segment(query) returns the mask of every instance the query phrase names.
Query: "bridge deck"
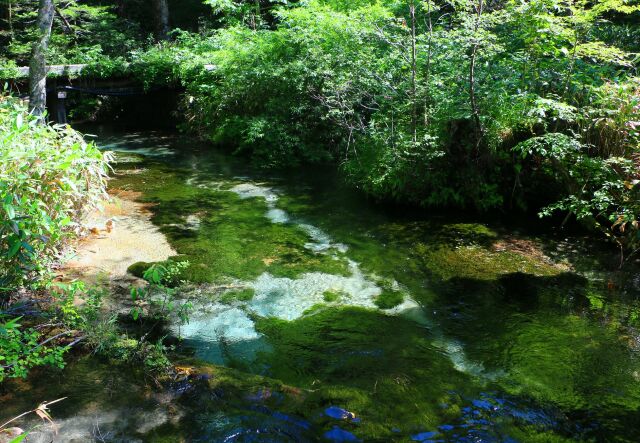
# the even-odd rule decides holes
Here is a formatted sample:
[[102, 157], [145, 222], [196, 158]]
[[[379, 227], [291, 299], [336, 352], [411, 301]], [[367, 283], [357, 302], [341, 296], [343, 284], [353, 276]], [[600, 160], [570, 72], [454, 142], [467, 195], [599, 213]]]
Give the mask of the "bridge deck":
[[[47, 67], [47, 71], [48, 75], [64, 76], [67, 75], [76, 75], [81, 73], [83, 69], [88, 65], [85, 64], [73, 64], [69, 65], [53, 65]], [[29, 67], [18, 67], [18, 78], [25, 78], [29, 76]]]
[[[48, 75], [52, 75], [60, 77], [69, 76], [75, 76], [80, 75], [85, 68], [90, 65], [84, 64], [71, 64], [67, 65], [52, 65], [47, 67]], [[18, 75], [14, 78], [28, 78], [29, 74], [29, 67], [17, 67]], [[215, 65], [205, 64], [204, 69], [208, 71], [212, 71], [215, 70]]]

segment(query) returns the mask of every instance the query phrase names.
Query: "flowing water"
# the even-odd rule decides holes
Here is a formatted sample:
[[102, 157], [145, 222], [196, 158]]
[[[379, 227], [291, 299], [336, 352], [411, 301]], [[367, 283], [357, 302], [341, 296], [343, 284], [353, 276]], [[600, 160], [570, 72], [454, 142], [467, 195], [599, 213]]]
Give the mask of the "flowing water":
[[43, 429], [33, 431], [29, 441], [194, 441], [253, 442], [360, 441], [487, 442], [640, 441], [640, 362], [639, 307], [640, 281], [632, 265], [626, 273], [611, 273], [601, 261], [610, 255], [582, 239], [561, 237], [448, 215], [427, 215], [402, 208], [382, 209], [342, 184], [331, 171], [319, 168], [288, 175], [255, 171], [247, 163], [187, 138], [150, 133], [109, 134], [102, 131], [98, 144], [118, 153], [112, 189], [142, 192], [141, 200], [153, 204], [153, 219], [179, 254], [174, 260], [190, 262], [183, 275], [190, 283], [184, 294], [195, 304], [189, 324], [172, 323], [168, 332], [180, 339], [176, 358], [195, 368], [193, 374], [160, 389], [136, 371], [86, 356], [73, 362], [65, 370], [13, 385], [14, 393], [4, 395], [1, 419], [54, 396], [70, 398], [50, 408], [60, 427], [56, 436]]

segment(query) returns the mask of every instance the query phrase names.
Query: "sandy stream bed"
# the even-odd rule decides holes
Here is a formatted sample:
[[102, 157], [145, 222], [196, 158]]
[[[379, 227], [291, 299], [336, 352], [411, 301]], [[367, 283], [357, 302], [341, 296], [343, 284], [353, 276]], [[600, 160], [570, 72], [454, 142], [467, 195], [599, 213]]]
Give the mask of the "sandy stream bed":
[[[93, 232], [78, 242], [73, 257], [63, 265], [61, 270], [63, 279], [78, 278], [90, 282], [100, 279], [108, 279], [108, 281], [129, 280], [133, 277], [126, 272], [128, 267], [137, 262], [153, 262], [162, 261], [177, 254], [165, 237], [151, 221], [151, 213], [148, 205], [134, 201], [140, 195], [131, 191], [111, 190], [112, 200], [104, 205], [103, 210], [90, 214], [86, 224]], [[110, 219], [113, 223], [112, 229], [107, 229], [107, 223]]]

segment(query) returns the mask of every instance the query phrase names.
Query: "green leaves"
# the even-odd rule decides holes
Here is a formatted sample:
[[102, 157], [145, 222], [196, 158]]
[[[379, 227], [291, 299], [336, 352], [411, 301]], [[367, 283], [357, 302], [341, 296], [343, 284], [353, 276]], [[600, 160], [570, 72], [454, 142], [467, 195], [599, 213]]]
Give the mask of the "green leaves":
[[0, 295], [21, 285], [35, 283], [54, 258], [60, 243], [75, 235], [73, 222], [81, 217], [84, 211], [95, 207], [106, 196], [105, 189], [109, 155], [104, 155], [93, 145], [85, 143], [79, 134], [68, 128], [32, 124], [34, 120], [20, 101], [0, 94], [0, 231], [0, 277], [3, 282]]
[[39, 332], [31, 328], [24, 329], [17, 322], [20, 318], [15, 318], [3, 324], [0, 322], [0, 383], [7, 377], [14, 378], [26, 377], [28, 371], [31, 367], [45, 365], [52, 365], [60, 367], [64, 367], [64, 362], [62, 359], [63, 354], [67, 352], [68, 347], [43, 346], [45, 338], [42, 337]]
[[135, 305], [131, 308], [130, 313], [134, 321], [136, 321], [143, 316], [144, 312], [142, 308], [142, 302], [149, 306], [148, 313], [152, 318], [166, 319], [173, 315], [177, 316], [183, 323], [188, 323], [189, 319], [189, 313], [192, 307], [191, 303], [177, 298], [177, 292], [173, 287], [180, 283], [179, 276], [184, 269], [189, 266], [189, 262], [174, 262], [171, 261], [163, 263], [156, 263], [152, 265], [143, 273], [143, 278], [150, 284], [144, 288], [132, 287], [130, 291], [131, 298]]
[[15, 217], [15, 209], [13, 206], [13, 205], [5, 203], [3, 206], [4, 211], [8, 220], [13, 220]]
[[613, 157], [605, 158], [592, 155], [593, 147], [581, 143], [577, 138], [561, 133], [550, 133], [537, 137], [533, 137], [517, 145], [513, 150], [523, 159], [537, 165], [536, 168], [557, 183], [562, 184], [563, 194], [559, 200], [541, 209], [540, 217], [548, 217], [559, 211], [571, 214], [591, 227], [600, 231], [607, 237], [616, 242], [623, 252], [636, 250], [640, 244], [639, 229], [640, 207], [637, 180], [638, 171], [632, 160], [622, 157]]
[[8, 258], [13, 258], [17, 253], [20, 249], [22, 245], [22, 243], [19, 239], [11, 238], [12, 239], [8, 240], [9, 245], [9, 249], [7, 255]]

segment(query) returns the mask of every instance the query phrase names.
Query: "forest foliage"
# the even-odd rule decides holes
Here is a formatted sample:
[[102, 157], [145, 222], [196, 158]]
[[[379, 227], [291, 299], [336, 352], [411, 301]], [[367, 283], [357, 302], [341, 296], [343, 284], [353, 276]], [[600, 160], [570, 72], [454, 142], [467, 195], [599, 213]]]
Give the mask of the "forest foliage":
[[[640, 245], [638, 194], [640, 126], [640, 81], [636, 75], [640, 37], [638, 2], [615, 0], [566, 2], [554, 0], [508, 1], [460, 0], [435, 2], [431, 0], [377, 1], [234, 2], [214, 0], [207, 2], [227, 19], [223, 28], [198, 33], [176, 32], [173, 42], [158, 45], [136, 54], [136, 69], [147, 84], [180, 83], [186, 90], [182, 109], [186, 117], [183, 126], [214, 141], [233, 146], [263, 167], [291, 168], [307, 162], [337, 162], [350, 182], [376, 198], [430, 206], [483, 211], [537, 210], [542, 217], [557, 214], [566, 222], [572, 216], [610, 238], [624, 251], [635, 252]], [[201, 70], [204, 63], [217, 66], [213, 71]]]
[[[62, 258], [64, 246], [81, 232], [82, 215], [99, 205], [105, 198], [109, 156], [69, 127], [44, 125], [28, 112], [25, 102], [0, 94], [0, 221], [0, 379], [25, 376], [30, 367], [44, 365], [62, 366], [64, 362], [62, 356], [69, 349], [59, 341], [73, 336], [95, 320], [100, 294], [86, 289], [77, 282], [70, 285], [52, 284], [51, 267]], [[19, 291], [32, 291], [41, 304], [49, 305], [49, 310], [41, 311]], [[85, 305], [80, 308], [74, 305], [75, 297], [81, 294], [86, 299]], [[34, 322], [33, 316], [43, 318]]]
[[[544, 216], [558, 213], [559, 223], [573, 216], [612, 239], [623, 250], [633, 252], [640, 246], [637, 203], [640, 86], [636, 73], [640, 36], [638, 2], [634, 0], [563, 1], [557, 0], [357, 0], [259, 0], [169, 0], [172, 29], [170, 41], [155, 42], [150, 17], [154, 0], [108, 3], [95, 0], [74, 0], [60, 3], [52, 38], [50, 63], [90, 63], [93, 74], [107, 76], [127, 71], [148, 88], [170, 85], [185, 89], [180, 107], [181, 127], [236, 149], [266, 168], [294, 168], [303, 163], [334, 162], [352, 184], [376, 198], [427, 206], [482, 211], [534, 211]], [[4, 1], [4, 26], [0, 37], [7, 43], [0, 53], [5, 66], [26, 63], [35, 1]], [[215, 70], [204, 70], [203, 65], [215, 65]]]
[[81, 217], [86, 211], [96, 207], [106, 196], [106, 186], [108, 154], [102, 153], [94, 144], [86, 142], [80, 134], [67, 127], [36, 124], [37, 120], [27, 113], [25, 103], [0, 95], [0, 163], [3, 167], [0, 171], [0, 246], [0, 300], [13, 288], [39, 281], [42, 274], [47, 272], [50, 264], [60, 256], [61, 248], [69, 238], [79, 234]]

